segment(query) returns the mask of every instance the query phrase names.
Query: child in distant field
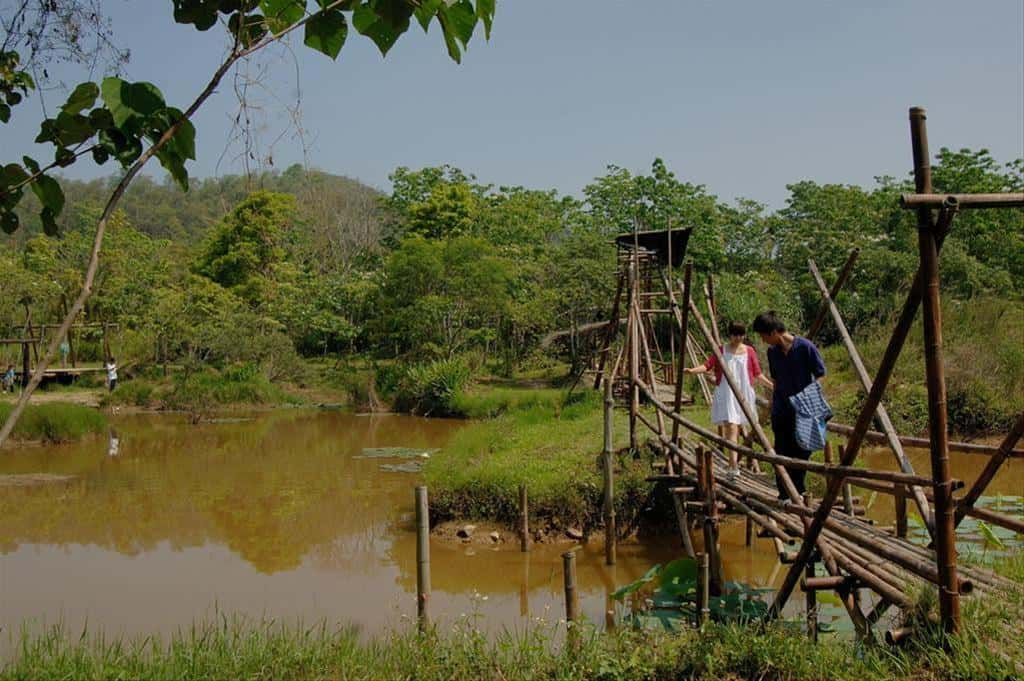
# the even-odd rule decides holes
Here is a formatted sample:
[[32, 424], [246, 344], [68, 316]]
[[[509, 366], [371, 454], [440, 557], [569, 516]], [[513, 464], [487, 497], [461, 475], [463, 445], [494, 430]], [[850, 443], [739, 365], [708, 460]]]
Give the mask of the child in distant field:
[[[773, 383], [763, 375], [756, 352], [750, 345], [745, 344], [746, 328], [741, 322], [731, 322], [728, 329], [729, 341], [720, 348], [729, 370], [753, 417], [758, 418], [754, 384], [759, 381], [771, 389]], [[704, 364], [684, 369], [685, 374], [714, 373], [717, 386], [713, 395], [711, 419], [723, 437], [734, 443], [738, 443], [741, 427], [749, 425], [738, 400], [726, 380], [716, 357], [712, 355]], [[739, 474], [738, 453], [730, 450], [730, 468], [727, 474], [731, 480]]]
[[107, 360], [105, 365], [107, 376], [107, 381], [109, 389], [112, 393], [115, 388], [118, 380], [117, 366], [114, 358], [112, 357]]
[[14, 392], [15, 372], [13, 365], [9, 364], [5, 372], [2, 377], [2, 392]]
[[66, 337], [60, 344], [59, 349], [61, 360], [61, 367], [67, 367], [67, 359], [70, 352], [70, 345]]

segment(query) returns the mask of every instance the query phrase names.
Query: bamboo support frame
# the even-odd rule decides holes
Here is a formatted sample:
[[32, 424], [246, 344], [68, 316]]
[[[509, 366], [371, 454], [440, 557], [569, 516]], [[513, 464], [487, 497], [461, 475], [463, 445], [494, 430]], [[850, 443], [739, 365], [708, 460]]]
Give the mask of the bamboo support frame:
[[[871, 380], [843, 319], [813, 259], [808, 261], [809, 269], [823, 299], [823, 306], [828, 308], [845, 347], [858, 378], [864, 390], [869, 393], [871, 386]], [[899, 467], [904, 473], [913, 474], [914, 470], [904, 452], [888, 413], [880, 401], [876, 409], [876, 416], [886, 436], [887, 443], [894, 456]], [[911, 486], [914, 500], [930, 535], [934, 538], [935, 524], [931, 509], [920, 486]], [[847, 502], [847, 512], [851, 510]]]

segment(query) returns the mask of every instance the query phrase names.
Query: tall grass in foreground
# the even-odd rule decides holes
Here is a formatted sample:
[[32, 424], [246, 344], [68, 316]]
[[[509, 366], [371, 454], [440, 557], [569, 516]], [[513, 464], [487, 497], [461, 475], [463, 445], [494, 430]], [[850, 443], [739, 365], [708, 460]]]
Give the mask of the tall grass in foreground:
[[[223, 617], [216, 622], [197, 625], [165, 641], [155, 638], [107, 640], [99, 634], [71, 637], [58, 626], [36, 635], [23, 633], [13, 658], [0, 671], [1, 679], [424, 679], [549, 679], [553, 680], [758, 679], [877, 681], [883, 679], [1017, 679], [1023, 671], [1020, 649], [1012, 649], [1012, 643], [977, 637], [970, 619], [962, 641], [946, 654], [927, 636], [904, 650], [862, 646], [828, 638], [813, 646], [799, 628], [780, 624], [764, 628], [711, 624], [702, 629], [673, 632], [627, 629], [602, 634], [587, 626], [580, 627], [577, 646], [564, 645], [564, 635], [556, 625], [533, 624], [521, 632], [483, 633], [472, 620], [461, 620], [452, 627], [419, 634], [412, 626], [363, 642], [352, 629], [333, 630], [322, 625], [309, 628]], [[979, 643], [989, 650], [985, 655], [971, 648]]]
[[[29, 404], [16, 425], [12, 433], [12, 439], [23, 441], [66, 442], [78, 440], [89, 435], [101, 433], [107, 429], [107, 421], [104, 415], [97, 410], [80, 404], [54, 402], [34, 405]], [[5, 421], [15, 406], [10, 403], [0, 403], [0, 423]]]

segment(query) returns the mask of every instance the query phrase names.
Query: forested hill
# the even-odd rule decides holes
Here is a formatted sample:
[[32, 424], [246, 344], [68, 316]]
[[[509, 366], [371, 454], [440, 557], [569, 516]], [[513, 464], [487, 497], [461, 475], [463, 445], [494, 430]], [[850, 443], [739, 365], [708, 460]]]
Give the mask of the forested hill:
[[[189, 192], [183, 192], [167, 177], [162, 182], [143, 174], [131, 184], [120, 206], [133, 227], [147, 236], [188, 244], [198, 241], [211, 226], [223, 218], [250, 193], [259, 190], [295, 195], [299, 211], [299, 220], [313, 232], [325, 233], [332, 231], [347, 235], [363, 233], [378, 222], [381, 193], [357, 180], [316, 170], [307, 170], [296, 164], [281, 172], [266, 172], [250, 176], [230, 175], [214, 178], [193, 180]], [[111, 177], [89, 181], [62, 180], [67, 205], [58, 222], [63, 232], [94, 226], [95, 208], [103, 206], [119, 178]], [[28, 196], [19, 214], [26, 228], [15, 234], [22, 240], [42, 232], [34, 197]]]

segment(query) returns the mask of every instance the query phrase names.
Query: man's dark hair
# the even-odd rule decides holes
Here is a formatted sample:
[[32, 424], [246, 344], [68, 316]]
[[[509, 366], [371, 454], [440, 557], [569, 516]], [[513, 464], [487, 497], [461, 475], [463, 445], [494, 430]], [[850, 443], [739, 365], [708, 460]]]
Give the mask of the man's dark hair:
[[746, 325], [738, 321], [731, 321], [728, 327], [728, 332], [729, 336], [746, 336]]
[[752, 327], [755, 332], [769, 334], [775, 331], [782, 333], [786, 331], [784, 323], [778, 318], [777, 313], [773, 310], [759, 314], [753, 321]]

